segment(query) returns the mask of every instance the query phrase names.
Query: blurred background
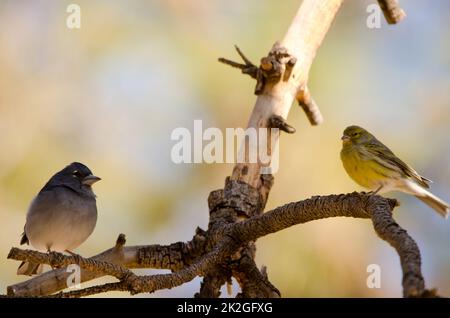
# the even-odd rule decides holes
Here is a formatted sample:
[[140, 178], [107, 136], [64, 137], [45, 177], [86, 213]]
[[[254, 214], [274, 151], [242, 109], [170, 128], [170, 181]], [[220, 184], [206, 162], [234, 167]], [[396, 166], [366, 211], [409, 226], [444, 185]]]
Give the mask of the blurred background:
[[[207, 198], [210, 191], [223, 187], [225, 177], [231, 173], [232, 164], [174, 164], [169, 155], [174, 142], [169, 138], [174, 128], [185, 127], [192, 131], [194, 119], [203, 119], [203, 127], [245, 127], [254, 103], [254, 81], [217, 62], [219, 56], [238, 59], [233, 47], [235, 43], [255, 62], [265, 55], [277, 39], [281, 39], [301, 1], [246, 0], [75, 1], [81, 8], [81, 29], [66, 28], [67, 7], [72, 1], [30, 1], [2, 0], [0, 4], [0, 293], [4, 293], [7, 286], [27, 279], [16, 276], [17, 262], [6, 259], [9, 248], [18, 245], [29, 203], [51, 175], [73, 161], [85, 162], [103, 180], [95, 185], [99, 212], [97, 227], [92, 235], [77, 251], [84, 256], [91, 256], [112, 246], [119, 233], [126, 233], [128, 245], [185, 241], [193, 236], [196, 225], [206, 228], [208, 220]], [[298, 129], [295, 135], [283, 135], [280, 146], [280, 167], [266, 209], [312, 196], [361, 190], [344, 172], [339, 157], [341, 132], [350, 124], [358, 124], [368, 129], [423, 175], [433, 180], [432, 192], [450, 202], [450, 1], [413, 0], [400, 2], [408, 16], [400, 25], [388, 26], [382, 16], [380, 29], [368, 29], [366, 7], [375, 1], [352, 1], [344, 3], [312, 66], [309, 86], [325, 118], [323, 125], [311, 127], [301, 109], [293, 106], [288, 122]], [[257, 243], [257, 264], [267, 266], [270, 279], [286, 297], [398, 297], [402, 296], [400, 260], [392, 247], [378, 238], [368, 220], [336, 218], [299, 225], [261, 239]], [[416, 240], [421, 250], [427, 287], [438, 287], [441, 294], [450, 296], [450, 224], [414, 197], [393, 193], [403, 203], [395, 212], [396, 219]], [[191, 297], [199, 289], [200, 279], [174, 289], [157, 292], [149, 297]], [[366, 285], [368, 264], [381, 265], [381, 289], [369, 289]], [[125, 293], [109, 293], [101, 296], [129, 296]], [[142, 269], [139, 273], [155, 273], [160, 271]], [[234, 282], [234, 295], [239, 289]]]

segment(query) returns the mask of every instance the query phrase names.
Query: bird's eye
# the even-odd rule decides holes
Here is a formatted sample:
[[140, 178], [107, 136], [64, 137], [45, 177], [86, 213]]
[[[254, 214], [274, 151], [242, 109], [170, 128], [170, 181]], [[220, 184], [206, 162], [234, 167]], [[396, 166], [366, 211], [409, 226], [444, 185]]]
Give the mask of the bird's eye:
[[74, 170], [76, 171], [72, 171], [74, 172], [72, 173], [74, 177], [81, 177], [81, 173], [77, 170]]
[[354, 132], [353, 134], [352, 132], [352, 136], [356, 137], [357, 135], [358, 137], [358, 132]]

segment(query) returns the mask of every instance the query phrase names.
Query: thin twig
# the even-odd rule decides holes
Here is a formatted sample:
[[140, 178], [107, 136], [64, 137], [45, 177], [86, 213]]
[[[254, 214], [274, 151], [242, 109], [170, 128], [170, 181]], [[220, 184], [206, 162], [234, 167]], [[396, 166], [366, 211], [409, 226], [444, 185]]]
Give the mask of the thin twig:
[[323, 117], [318, 106], [312, 97], [307, 86], [305, 85], [300, 88], [298, 93], [296, 97], [297, 101], [304, 111], [311, 125], [320, 125], [323, 121]]
[[406, 14], [402, 8], [400, 6], [397, 0], [378, 0], [379, 5], [383, 13], [388, 24], [396, 24], [403, 20], [406, 16]]

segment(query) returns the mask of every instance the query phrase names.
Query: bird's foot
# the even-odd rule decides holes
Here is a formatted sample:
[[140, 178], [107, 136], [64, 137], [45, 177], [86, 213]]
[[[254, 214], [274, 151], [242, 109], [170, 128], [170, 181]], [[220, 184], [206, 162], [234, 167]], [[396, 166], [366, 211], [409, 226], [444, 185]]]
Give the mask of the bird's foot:
[[383, 186], [379, 186], [376, 190], [372, 191], [366, 192], [366, 194], [371, 195], [377, 195], [379, 191], [383, 188]]
[[71, 256], [79, 256], [79, 255], [71, 251], [66, 249], [65, 252], [69, 253]]
[[81, 258], [82, 260], [82, 256], [69, 250], [65, 250], [65, 252], [69, 253], [72, 257], [74, 257], [77, 262], [78, 264]]
[[72, 256], [78, 258], [82, 258], [82, 256], [76, 253], [69, 250], [65, 250], [65, 252], [66, 252]]
[[49, 256], [50, 260], [50, 264], [49, 264], [53, 271], [54, 270], [59, 268], [62, 266], [56, 265], [60, 262], [61, 258], [61, 254], [57, 252], [53, 251], [52, 251], [49, 249], [47, 249], [47, 253]]

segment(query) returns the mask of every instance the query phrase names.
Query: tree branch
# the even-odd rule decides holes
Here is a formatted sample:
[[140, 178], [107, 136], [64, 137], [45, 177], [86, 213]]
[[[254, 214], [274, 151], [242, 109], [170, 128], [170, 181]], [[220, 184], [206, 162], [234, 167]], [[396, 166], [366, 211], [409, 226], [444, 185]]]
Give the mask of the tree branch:
[[[322, 196], [317, 196], [306, 200], [290, 203], [263, 214], [238, 223], [230, 224], [222, 228], [220, 242], [211, 252], [207, 253], [193, 264], [171, 274], [164, 274], [144, 276], [137, 276], [118, 266], [101, 262], [93, 262], [80, 257], [66, 256], [56, 253], [45, 254], [33, 251], [11, 250], [10, 257], [19, 260], [33, 261], [60, 266], [76, 263], [91, 271], [101, 271], [105, 274], [112, 275], [123, 281], [117, 283], [70, 293], [61, 297], [90, 294], [92, 292], [98, 292], [114, 290], [128, 290], [133, 294], [175, 287], [191, 280], [197, 276], [203, 276], [230, 257], [243, 245], [258, 238], [284, 229], [294, 225], [325, 218], [341, 216], [363, 218], [371, 218], [377, 234], [395, 247], [400, 256], [403, 272], [404, 297], [417, 297], [429, 293], [425, 288], [423, 277], [420, 270], [420, 252], [412, 238], [392, 219], [392, 210], [398, 202], [393, 199], [388, 199], [375, 195], [354, 192], [349, 194]], [[237, 268], [236, 273], [246, 273], [242, 276], [237, 274], [244, 286], [250, 284], [251, 288], [243, 289], [243, 295], [250, 296], [273, 296], [280, 293], [264, 277], [254, 264], [251, 255], [247, 255], [239, 260], [245, 265]]]
[[82, 269], [90, 271], [90, 272], [113, 276], [120, 280], [133, 273], [131, 271], [119, 265], [114, 264], [110, 262], [101, 261], [93, 259], [87, 259], [77, 255], [72, 255], [68, 256], [57, 252], [44, 253], [32, 250], [24, 250], [17, 248], [12, 248], [6, 258], [22, 261], [26, 261], [41, 264], [46, 264], [52, 266], [52, 268], [59, 268], [73, 264], [79, 265]]
[[268, 279], [266, 271], [260, 271], [257, 267], [252, 257], [248, 255], [244, 255], [239, 261], [237, 265], [233, 268], [233, 276], [236, 278], [240, 285], [242, 290], [240, 294], [236, 297], [243, 298], [277, 298], [281, 297], [280, 291], [273, 285], [272, 285]]
[[[292, 134], [296, 130], [285, 122], [293, 100], [297, 97], [299, 89], [306, 86], [309, 70], [317, 50], [329, 28], [343, 0], [304, 0], [299, 9], [281, 43], [276, 42], [267, 56], [262, 58], [258, 68], [237, 48], [238, 52], [245, 64], [236, 63], [222, 58], [218, 60], [239, 69], [257, 80], [255, 92], [258, 96], [249, 121], [247, 127], [257, 129], [275, 127]], [[245, 162], [235, 165], [232, 175], [231, 180], [247, 184], [251, 187], [259, 190], [263, 199], [259, 205], [264, 207], [270, 189], [260, 184], [267, 181], [261, 176], [272, 173], [266, 165], [262, 174], [263, 165], [259, 159], [256, 163]], [[311, 111], [306, 113], [312, 123], [320, 123], [319, 111], [316, 104], [308, 103], [305, 109]], [[267, 154], [271, 155], [277, 146], [279, 135], [275, 134], [267, 144]], [[249, 152], [258, 154], [259, 152], [255, 145], [249, 144]], [[218, 213], [225, 216], [229, 215], [229, 210], [219, 208]], [[251, 217], [262, 213], [262, 208], [255, 213], [246, 215]], [[240, 144], [241, 151], [245, 151], [247, 143]], [[232, 201], [237, 204], [242, 203], [238, 200]], [[310, 116], [315, 113], [316, 117]]]
[[379, 207], [373, 210], [372, 220], [374, 228], [379, 237], [386, 241], [395, 248], [399, 256], [403, 272], [403, 278], [402, 282], [403, 288], [403, 297], [421, 297], [427, 294], [429, 291], [425, 290], [425, 283], [422, 275], [421, 274], [421, 260], [419, 248], [414, 240], [408, 235], [407, 231], [400, 227], [390, 215], [383, 213], [385, 212]]
[[[274, 114], [286, 119], [291, 106], [300, 89], [306, 86], [310, 67], [318, 49], [330, 26], [343, 0], [328, 0], [324, 1], [310, 0], [304, 0], [299, 9], [282, 41], [274, 45], [268, 57], [261, 59], [261, 67], [266, 73], [267, 78], [263, 87], [259, 89], [259, 94], [247, 126], [258, 129], [268, 127], [269, 120]], [[242, 181], [258, 189], [262, 164], [258, 163], [239, 163], [233, 168], [232, 179]], [[279, 138], [275, 138], [275, 142], [271, 145], [271, 149], [275, 148]], [[245, 143], [240, 147], [246, 147]]]
[[302, 108], [306, 115], [311, 125], [320, 125], [323, 121], [323, 117], [318, 106], [312, 97], [307, 86], [305, 86], [300, 88], [296, 97], [299, 104]]
[[220, 297], [221, 293], [221, 286], [227, 283], [229, 274], [222, 272], [218, 272], [215, 270], [207, 274], [203, 279], [199, 292], [195, 294], [195, 298], [216, 298]]
[[[203, 230], [198, 229], [194, 239], [189, 242], [177, 242], [166, 246], [160, 245], [135, 246], [124, 247], [116, 242], [116, 246], [90, 258], [90, 260], [99, 261], [120, 265], [125, 268], [149, 268], [177, 270], [191, 264], [203, 251], [205, 242]], [[7, 287], [7, 294], [11, 296], [30, 296], [49, 295], [67, 288], [67, 279], [71, 273], [67, 272], [66, 268], [62, 268], [49, 271], [26, 281], [13, 285]], [[96, 271], [94, 272], [82, 269], [81, 272], [81, 282], [85, 282], [105, 275], [102, 271]]]
[[244, 241], [253, 240], [293, 225], [324, 218], [342, 216], [364, 218], [371, 218], [376, 233], [395, 248], [400, 257], [403, 273], [403, 291], [404, 297], [422, 297], [430, 294], [435, 295], [434, 291], [426, 290], [421, 268], [420, 252], [414, 240], [408, 235], [407, 231], [400, 227], [393, 218], [391, 211], [396, 205], [398, 201], [364, 193], [352, 193], [345, 195], [318, 196], [307, 200], [288, 204], [268, 212], [261, 216], [236, 224], [233, 230], [234, 237]]
[[121, 281], [122, 282], [108, 283], [104, 284], [76, 290], [65, 292], [61, 292], [53, 295], [45, 296], [43, 297], [58, 298], [77, 298], [84, 297], [97, 294], [113, 291], [129, 291], [129, 287], [126, 283]]
[[388, 24], [396, 24], [403, 20], [406, 16], [406, 14], [401, 8], [398, 2], [398, 0], [378, 0], [379, 5], [383, 13]]

